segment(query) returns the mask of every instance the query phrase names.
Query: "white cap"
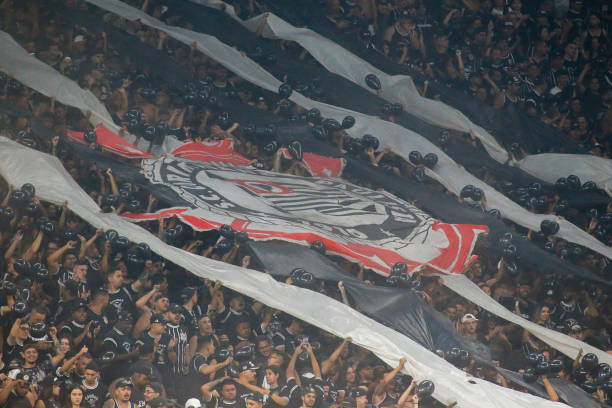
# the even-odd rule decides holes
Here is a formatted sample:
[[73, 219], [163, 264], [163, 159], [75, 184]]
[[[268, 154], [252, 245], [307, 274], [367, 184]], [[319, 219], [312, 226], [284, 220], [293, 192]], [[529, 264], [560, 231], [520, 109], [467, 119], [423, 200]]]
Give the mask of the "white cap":
[[73, 40], [74, 43], [79, 42], [85, 41], [85, 37], [83, 35], [79, 34], [75, 36]]
[[185, 408], [201, 408], [202, 405], [199, 399], [195, 398], [191, 398], [187, 400], [185, 404]]
[[468, 321], [478, 321], [478, 319], [472, 314], [471, 314], [467, 313], [469, 314], [464, 315], [461, 320], [461, 323], [465, 323]]

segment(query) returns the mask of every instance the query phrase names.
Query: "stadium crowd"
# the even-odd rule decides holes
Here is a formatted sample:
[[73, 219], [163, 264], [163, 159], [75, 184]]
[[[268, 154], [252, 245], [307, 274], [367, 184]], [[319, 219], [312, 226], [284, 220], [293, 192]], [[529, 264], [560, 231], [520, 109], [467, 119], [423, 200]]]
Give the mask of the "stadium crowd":
[[[64, 206], [39, 201], [35, 185], [13, 186], [0, 181], [0, 264], [3, 274], [0, 315], [2, 331], [0, 405], [10, 408], [124, 408], [141, 407], [230, 408], [417, 407], [440, 406], [431, 396], [436, 379], [417, 381], [401, 373], [404, 363], [389, 368], [369, 351], [224, 287], [222, 282], [200, 279], [151, 252], [146, 244], [130, 242], [115, 231], [95, 230]], [[438, 7], [430, 1], [400, 0], [367, 2], [329, 1], [330, 17], [340, 28], [354, 16], [371, 24], [381, 50], [396, 61], [421, 66], [424, 72], [497, 108], [514, 102], [564, 131], [567, 137], [588, 147], [593, 154], [608, 157], [612, 67], [607, 30], [610, 15], [603, 2], [571, 1], [566, 15], [556, 19], [552, 2], [446, 0]], [[242, 125], [171, 93], [165, 84], [152, 78], [126, 55], [120, 54], [104, 33], [98, 36], [62, 21], [51, 8], [37, 2], [4, 0], [0, 2], [0, 26], [36, 57], [79, 83], [103, 101], [116, 122], [146, 138], [144, 122], [159, 125], [184, 140], [233, 139], [236, 150], [261, 167], [278, 172], [308, 175], [298, 160], [285, 158], [279, 151], [268, 153], [244, 137]], [[540, 378], [550, 400], [560, 400], [547, 377], [558, 377], [574, 382], [600, 402], [612, 406], [612, 369], [590, 353], [571, 360], [518, 326], [500, 319], [450, 291], [436, 277], [418, 274], [413, 291], [446, 316], [463, 336], [485, 344], [492, 352], [492, 364], [475, 361], [461, 349], [435, 351], [470, 375], [508, 387], [525, 390], [496, 371], [495, 365], [522, 372], [526, 383]], [[480, 246], [474, 251], [480, 258], [465, 272], [483, 291], [520, 316], [611, 353], [612, 301], [609, 287], [524, 267], [518, 272], [508, 253], [501, 259]], [[56, 135], [49, 141], [34, 133], [27, 118], [0, 114], [0, 134], [58, 157], [80, 186], [108, 212], [152, 212], [168, 206], [106, 169], [99, 168], [72, 154], [65, 141], [67, 130], [92, 131], [86, 114], [45, 97], [5, 75], [0, 77], [0, 99], [30, 112]], [[138, 36], [140, 41], [161, 50], [216, 92], [223, 92], [263, 111], [279, 113], [284, 98], [259, 91], [195, 49], [136, 22], [107, 18], [115, 26]], [[160, 219], [140, 224], [170, 244], [215, 260], [249, 267], [252, 260], [235, 233], [228, 230], [196, 232], [176, 219]], [[562, 257], [609, 280], [608, 259], [589, 250], [513, 225], [512, 229]], [[565, 208], [567, 217], [607, 243], [610, 238], [605, 207], [600, 214]], [[390, 165], [396, 174], [409, 178], [417, 166], [370, 145], [360, 155], [374, 165]], [[358, 265], [330, 256], [341, 267], [371, 285], [386, 285], [386, 279]], [[342, 283], [319, 282], [310, 287], [351, 305]], [[161, 1], [126, 1], [158, 17], [165, 13]], [[421, 23], [438, 27], [430, 45], [423, 39]], [[81, 10], [94, 9], [81, 0], [65, 0], [61, 6]], [[329, 133], [329, 142], [342, 149], [342, 130]], [[555, 213], [563, 199], [550, 196], [546, 212]], [[244, 2], [243, 7], [257, 12], [262, 5]], [[474, 205], [474, 198], [463, 197], [457, 205]], [[297, 105], [288, 106], [294, 114], [308, 114]], [[444, 189], [428, 178], [426, 184]]]

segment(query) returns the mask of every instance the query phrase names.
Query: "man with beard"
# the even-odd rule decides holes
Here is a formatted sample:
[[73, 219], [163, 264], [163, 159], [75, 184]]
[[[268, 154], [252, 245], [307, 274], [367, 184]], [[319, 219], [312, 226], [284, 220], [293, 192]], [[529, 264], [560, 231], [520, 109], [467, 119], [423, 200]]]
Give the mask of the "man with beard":
[[135, 408], [130, 399], [131, 397], [133, 384], [129, 378], [121, 378], [116, 384], [116, 388], [112, 394], [112, 398], [108, 400], [104, 403], [103, 408]]

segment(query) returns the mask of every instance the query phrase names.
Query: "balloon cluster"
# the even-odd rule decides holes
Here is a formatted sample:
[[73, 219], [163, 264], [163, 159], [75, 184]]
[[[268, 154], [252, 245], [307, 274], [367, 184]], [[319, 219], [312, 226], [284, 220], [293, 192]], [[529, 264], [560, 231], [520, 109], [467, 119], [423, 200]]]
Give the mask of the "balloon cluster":
[[423, 165], [431, 169], [435, 168], [438, 162], [438, 156], [434, 153], [428, 153], [424, 156], [418, 151], [411, 151], [409, 154], [409, 159], [412, 164], [416, 166], [421, 166]]
[[505, 271], [508, 276], [514, 277], [518, 276], [519, 272], [517, 261], [520, 258], [517, 247], [513, 243], [513, 238], [512, 233], [508, 232], [498, 239], [498, 244], [502, 253], [502, 257]]
[[8, 206], [4, 207], [0, 207], [0, 231], [7, 230], [10, 226], [11, 221], [18, 215], [24, 215], [29, 217], [36, 218], [41, 212], [41, 210], [36, 202], [33, 200], [35, 195], [35, 188], [31, 183], [26, 183], [18, 190], [12, 191], [8, 200]]
[[408, 269], [407, 265], [403, 262], [398, 262], [393, 265], [391, 269], [390, 274], [385, 280], [385, 286], [398, 288], [409, 289], [419, 292], [423, 291], [423, 284], [419, 279], [413, 278], [408, 274]]
[[505, 193], [515, 201], [522, 206], [533, 210], [536, 212], [546, 212], [549, 201], [549, 196], [540, 183], [535, 182], [526, 187], [518, 187], [514, 189], [511, 188]]
[[466, 350], [462, 349], [458, 347], [454, 347], [450, 349], [445, 353], [441, 353], [438, 351], [435, 353], [439, 355], [443, 354], [442, 358], [445, 358], [448, 362], [461, 369], [467, 367], [471, 364], [472, 358], [470, 353]]
[[484, 191], [481, 189], [472, 185], [465, 185], [460, 192], [460, 198], [465, 199], [471, 200], [474, 202], [481, 202], [485, 196]]
[[130, 109], [124, 114], [123, 122], [128, 131], [138, 137], [141, 137], [150, 142], [163, 140], [169, 131], [169, 127], [166, 121], [161, 120], [156, 124], [144, 121], [143, 118], [143, 112], [139, 109]]
[[131, 183], [123, 183], [120, 187], [117, 195], [113, 194], [107, 194], [101, 197], [101, 206], [104, 211], [111, 211], [117, 208], [122, 204], [124, 205], [123, 209], [128, 212], [135, 213], [141, 212], [144, 208], [143, 200], [139, 196], [139, 194]]
[[600, 386], [608, 395], [608, 397], [612, 397], [612, 369], [608, 363], [599, 363], [598, 357], [593, 353], [587, 353], [582, 358], [581, 363], [581, 367], [574, 372], [574, 378], [579, 384], [581, 388], [590, 394], [594, 393]]
[[548, 362], [543, 354], [539, 353], [531, 353], [526, 356], [530, 366], [523, 372], [523, 378], [528, 384], [537, 381], [538, 377], [544, 375], [554, 374], [556, 375], [564, 369], [563, 361], [559, 360], [553, 360]]
[[241, 231], [236, 231], [229, 225], [225, 224], [219, 228], [219, 232], [222, 238], [222, 239], [218, 241], [215, 247], [214, 251], [221, 256], [231, 251], [234, 246], [234, 243], [243, 243], [248, 241], [248, 233]]

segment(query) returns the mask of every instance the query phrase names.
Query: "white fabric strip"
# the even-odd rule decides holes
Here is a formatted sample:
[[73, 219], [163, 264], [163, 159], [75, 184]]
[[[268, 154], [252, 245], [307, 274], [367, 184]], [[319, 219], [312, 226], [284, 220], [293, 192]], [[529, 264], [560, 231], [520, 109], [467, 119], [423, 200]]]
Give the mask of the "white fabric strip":
[[[104, 105], [98, 100], [94, 94], [87, 90], [83, 90], [77, 83], [66, 77], [51, 67], [31, 55], [24, 49], [6, 32], [0, 30], [0, 70], [8, 74], [16, 80], [25, 85], [48, 97], [54, 97], [59, 102], [65, 105], [77, 108], [84, 114], [91, 112], [89, 120], [92, 125], [104, 124], [109, 129], [118, 134], [120, 129], [113, 121], [111, 116]], [[136, 136], [126, 134], [124, 138], [130, 143], [135, 144]], [[141, 140], [137, 147], [143, 150], [147, 150], [148, 142]]]
[[101, 213], [97, 205], [80, 187], [65, 170], [57, 158], [23, 146], [4, 137], [0, 137], [0, 174], [11, 184], [18, 186], [31, 182], [36, 188], [36, 196], [42, 200], [57, 204], [68, 201], [68, 208], [96, 228], [114, 229], [133, 242], [146, 242], [155, 253], [199, 276], [221, 281], [228, 287], [273, 307], [284, 311], [320, 328], [341, 337], [352, 337], [354, 343], [370, 350], [391, 366], [396, 366], [402, 356], [408, 360], [404, 371], [418, 379], [431, 379], [436, 385], [434, 397], [446, 405], [456, 401], [459, 408], [522, 408], [527, 406], [539, 408], [568, 407], [564, 404], [555, 403], [524, 393], [501, 387], [487, 381], [470, 377], [433, 353], [401, 334], [368, 318], [344, 304], [319, 293], [278, 282], [266, 274], [198, 256], [166, 244], [152, 234], [112, 213]]
[[[255, 33], [263, 22], [264, 28], [261, 33], [267, 38], [295, 41], [304, 48], [329, 71], [345, 77], [358, 85], [373, 92], [365, 83], [365, 76], [372, 72], [380, 79], [382, 86], [382, 97], [391, 102], [400, 102], [407, 111], [425, 121], [440, 127], [453, 129], [464, 132], [471, 132], [480, 140], [491, 157], [501, 163], [507, 162], [509, 158], [507, 151], [486, 130], [470, 121], [462, 112], [442, 102], [422, 97], [409, 76], [397, 75], [388, 75], [337, 44], [309, 29], [295, 27], [270, 12], [242, 21], [236, 14], [233, 7], [219, 0], [189, 0], [198, 4], [224, 10], [231, 17]], [[592, 181], [612, 195], [612, 161], [594, 156], [569, 154], [539, 154], [528, 156], [520, 162], [509, 162], [528, 173], [545, 181], [553, 183], [560, 177], [574, 174], [580, 177], [582, 181]], [[598, 162], [597, 166], [593, 165], [593, 161]]]
[[[438, 181], [457, 196], [465, 185], [471, 184], [480, 188], [485, 192], [488, 208], [496, 208], [501, 212], [502, 216], [532, 230], [539, 231], [541, 220], [550, 219], [558, 222], [560, 229], [557, 235], [571, 242], [585, 246], [612, 259], [612, 249], [566, 220], [555, 216], [534, 214], [526, 210], [469, 173], [436, 146], [420, 135], [390, 122], [383, 121], [367, 115], [311, 100], [294, 91], [290, 99], [297, 104], [307, 109], [316, 108], [320, 110], [323, 116], [336, 119], [340, 121], [348, 114], [356, 118], [356, 125], [350, 129], [358, 135], [371, 134], [380, 136], [382, 147], [390, 147], [395, 153], [403, 155], [407, 159], [409, 151], [418, 150], [424, 154], [432, 152], [437, 154], [439, 161], [435, 170], [426, 170], [428, 175]], [[237, 50], [224, 44], [212, 36], [168, 25], [118, 0], [86, 0], [90, 3], [130, 20], [140, 20], [143, 24], [165, 32], [170, 36], [185, 44], [196, 43], [198, 49], [241, 77], [262, 88], [275, 92], [282, 83], [249, 58], [244, 56]]]

